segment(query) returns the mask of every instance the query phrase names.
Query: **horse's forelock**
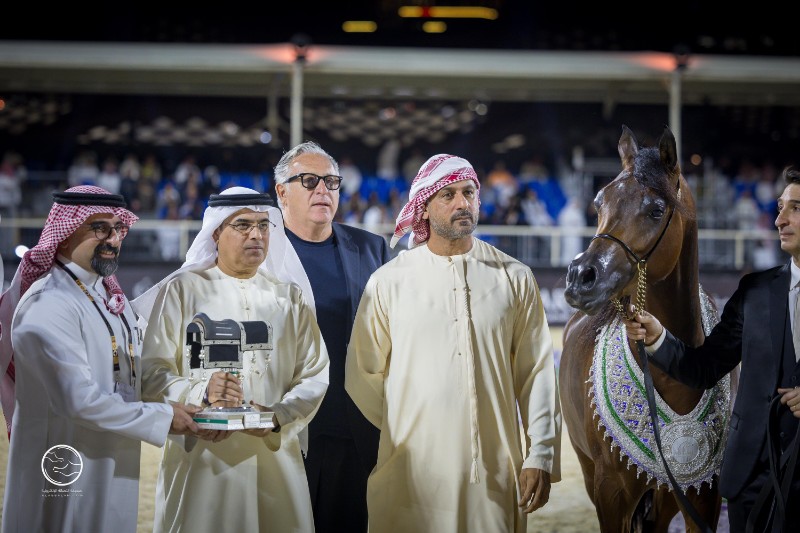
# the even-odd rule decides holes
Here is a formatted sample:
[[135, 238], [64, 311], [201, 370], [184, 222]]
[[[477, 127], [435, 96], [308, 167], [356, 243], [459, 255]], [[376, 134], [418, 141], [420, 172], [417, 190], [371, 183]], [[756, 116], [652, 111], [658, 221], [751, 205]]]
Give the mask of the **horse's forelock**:
[[680, 178], [680, 169], [667, 169], [660, 157], [659, 149], [652, 147], [648, 147], [640, 150], [636, 157], [632, 173], [635, 180], [642, 185], [651, 189], [666, 201], [669, 206], [673, 206], [683, 217], [694, 218], [694, 214], [687, 207], [685, 203], [678, 201], [677, 189], [674, 185], [673, 180], [676, 176]]

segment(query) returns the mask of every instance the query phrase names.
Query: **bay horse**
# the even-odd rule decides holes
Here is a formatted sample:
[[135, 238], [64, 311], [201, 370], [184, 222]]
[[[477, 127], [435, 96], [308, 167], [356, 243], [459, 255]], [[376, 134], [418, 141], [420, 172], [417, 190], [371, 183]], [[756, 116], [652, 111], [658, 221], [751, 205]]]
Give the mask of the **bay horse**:
[[[582, 469], [586, 489], [596, 510], [602, 532], [667, 531], [673, 517], [682, 510], [688, 531], [699, 531], [677, 501], [654, 440], [639, 360], [627, 338], [621, 316], [632, 302], [656, 316], [667, 329], [692, 347], [700, 344], [718, 320], [717, 309], [699, 284], [697, 223], [694, 199], [679, 166], [675, 137], [666, 126], [656, 146], [640, 148], [630, 129], [624, 125], [618, 148], [623, 168], [617, 177], [597, 193], [594, 202], [598, 217], [597, 234], [568, 267], [565, 299], [576, 310], [565, 326], [559, 373], [559, 385], [564, 421]], [[731, 384], [729, 375], [708, 391], [689, 388], [649, 364], [655, 390], [659, 426], [664, 453], [673, 476], [702, 520], [716, 530], [721, 508], [717, 479], [730, 416]]]

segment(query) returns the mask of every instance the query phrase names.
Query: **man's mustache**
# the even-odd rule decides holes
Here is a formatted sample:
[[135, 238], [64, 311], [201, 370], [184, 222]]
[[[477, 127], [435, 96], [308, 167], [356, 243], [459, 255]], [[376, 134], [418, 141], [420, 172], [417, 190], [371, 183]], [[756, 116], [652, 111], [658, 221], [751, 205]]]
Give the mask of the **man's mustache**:
[[451, 222], [454, 222], [456, 219], [466, 217], [473, 219], [473, 215], [471, 211], [467, 209], [459, 209], [451, 218]]
[[97, 246], [95, 250], [95, 255], [98, 256], [104, 252], [112, 252], [116, 257], [120, 253], [118, 248], [106, 243]]

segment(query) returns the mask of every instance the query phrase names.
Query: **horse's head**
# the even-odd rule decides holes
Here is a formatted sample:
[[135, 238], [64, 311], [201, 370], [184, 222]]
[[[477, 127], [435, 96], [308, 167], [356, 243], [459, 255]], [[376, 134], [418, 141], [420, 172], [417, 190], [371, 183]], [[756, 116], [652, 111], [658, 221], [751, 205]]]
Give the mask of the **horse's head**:
[[569, 305], [590, 315], [596, 314], [610, 299], [636, 295], [637, 263], [646, 262], [648, 281], [652, 283], [662, 279], [675, 270], [683, 243], [684, 228], [687, 217], [693, 217], [694, 209], [693, 200], [686, 184], [682, 179], [678, 162], [675, 137], [666, 127], [656, 147], [640, 148], [628, 127], [624, 126], [618, 146], [623, 168], [619, 175], [596, 195], [594, 203], [598, 216], [597, 232], [586, 250], [577, 256], [568, 267], [565, 297]]

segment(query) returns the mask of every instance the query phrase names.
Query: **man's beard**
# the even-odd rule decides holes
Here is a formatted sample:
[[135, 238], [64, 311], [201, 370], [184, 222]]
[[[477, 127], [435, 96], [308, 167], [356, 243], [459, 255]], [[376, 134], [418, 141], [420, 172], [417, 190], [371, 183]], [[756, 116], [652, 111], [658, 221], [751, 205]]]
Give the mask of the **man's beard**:
[[[107, 244], [99, 244], [95, 250], [91, 262], [92, 269], [102, 277], [108, 277], [115, 273], [118, 267], [118, 256], [119, 250]], [[107, 259], [100, 257], [100, 254], [105, 251], [111, 251], [115, 253], [115, 257], [111, 259]]]
[[[443, 224], [434, 218], [430, 217], [430, 222], [431, 230], [444, 239], [452, 241], [457, 240], [472, 234], [476, 228], [477, 223], [474, 214], [468, 210], [460, 210], [453, 215], [448, 223]], [[465, 216], [469, 216], [471, 223], [469, 226], [453, 225], [456, 221], [456, 219]]]

